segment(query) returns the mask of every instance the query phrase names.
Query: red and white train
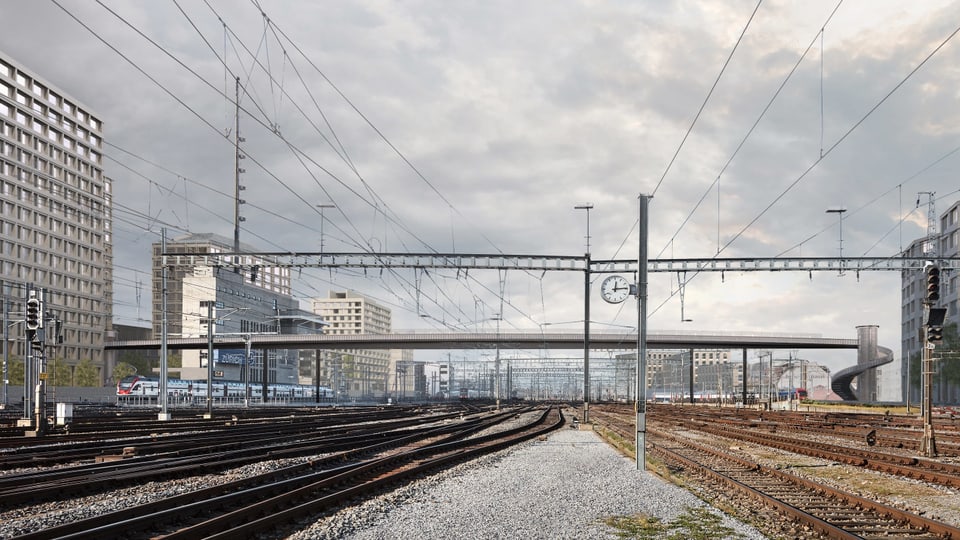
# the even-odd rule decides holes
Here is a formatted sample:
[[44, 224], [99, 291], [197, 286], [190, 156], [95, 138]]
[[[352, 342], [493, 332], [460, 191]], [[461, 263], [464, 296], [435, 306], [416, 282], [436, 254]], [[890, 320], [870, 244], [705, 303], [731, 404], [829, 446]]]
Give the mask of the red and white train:
[[[117, 385], [117, 398], [141, 396], [139, 397], [155, 398], [159, 397], [160, 385], [160, 378], [135, 375], [122, 378]], [[259, 383], [246, 384], [234, 381], [214, 381], [211, 387], [211, 396], [215, 398], [243, 398], [246, 390], [249, 389], [249, 398], [259, 399], [263, 397], [263, 385]], [[315, 386], [300, 385], [268, 383], [266, 399], [299, 400], [310, 400], [317, 396]], [[167, 393], [169, 397], [182, 398], [199, 397], [204, 399], [207, 395], [207, 382], [202, 380], [167, 379]], [[333, 399], [333, 389], [321, 386], [319, 390], [319, 398], [324, 399]]]

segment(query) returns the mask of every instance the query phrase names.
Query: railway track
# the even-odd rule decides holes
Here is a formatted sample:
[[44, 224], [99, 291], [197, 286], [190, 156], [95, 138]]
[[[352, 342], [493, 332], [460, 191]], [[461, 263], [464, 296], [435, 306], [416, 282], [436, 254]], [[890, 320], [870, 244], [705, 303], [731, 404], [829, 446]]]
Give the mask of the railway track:
[[802, 524], [816, 535], [822, 538], [884, 540], [892, 538], [916, 540], [933, 540], [947, 538], [960, 538], [960, 529], [879, 503], [841, 490], [816, 483], [782, 471], [763, 466], [755, 462], [674, 436], [664, 431], [649, 428], [647, 432], [655, 437], [649, 448], [664, 459], [683, 467], [685, 472], [701, 476], [721, 485], [721, 489], [730, 489], [762, 502]]
[[[918, 452], [923, 428], [922, 421], [914, 416], [893, 415], [889, 414], [782, 411], [759, 411], [748, 409], [738, 409], [691, 406], [656, 405], [655, 410], [668, 416], [677, 416], [736, 427], [756, 429], [765, 431], [814, 433], [826, 436], [845, 439], [858, 444], [866, 443], [872, 446], [905, 449]], [[934, 428], [937, 435], [938, 450], [941, 456], [953, 457], [960, 456], [960, 432], [955, 418], [943, 416], [934, 419]]]
[[87, 416], [76, 417], [66, 426], [59, 426], [42, 437], [28, 437], [23, 435], [25, 428], [14, 428], [0, 439], [0, 456], [19, 453], [35, 455], [46, 447], [71, 445], [77, 447], [86, 442], [96, 444], [109, 439], [154, 438], [158, 435], [181, 432], [200, 433], [214, 431], [217, 426], [273, 426], [301, 424], [307, 429], [366, 421], [373, 422], [424, 414], [441, 414], [445, 411], [451, 414], [465, 412], [462, 406], [431, 407], [428, 411], [420, 407], [390, 406], [342, 409], [329, 407], [315, 408], [279, 408], [217, 409], [214, 419], [202, 418], [200, 410], [178, 411], [178, 416], [163, 422], [157, 420], [155, 411], [129, 410], [115, 410]]
[[[922, 458], [915, 455], [885, 452], [866, 447], [870, 445], [863, 438], [859, 444], [833, 444], [812, 438], [804, 430], [802, 424], [793, 427], [791, 436], [783, 436], [760, 424], [754, 424], [752, 429], [745, 427], [736, 427], [731, 424], [705, 418], [692, 419], [685, 414], [673, 411], [660, 417], [659, 421], [668, 422], [680, 427], [727, 438], [837, 462], [953, 488], [960, 488], [960, 465], [953, 463]], [[860, 430], [869, 432], [873, 430], [861, 426]]]
[[238, 449], [264, 440], [281, 441], [328, 434], [345, 433], [352, 429], [362, 431], [362, 424], [377, 422], [389, 429], [430, 421], [441, 421], [465, 414], [463, 409], [424, 411], [417, 409], [386, 409], [379, 411], [362, 411], [358, 413], [302, 413], [249, 419], [235, 416], [227, 416], [212, 420], [187, 419], [182, 421], [158, 422], [155, 418], [148, 427], [128, 430], [120, 429], [109, 423], [102, 431], [76, 435], [37, 438], [29, 437], [3, 441], [8, 448], [0, 449], [0, 469], [10, 470], [25, 467], [44, 467], [81, 462], [112, 456], [123, 456], [128, 449], [134, 449], [138, 455], [172, 453], [180, 456], [213, 452], [233, 446]]
[[537, 410], [534, 418], [517, 427], [486, 434], [481, 433], [517, 416], [516, 411], [488, 416], [487, 421], [477, 424], [440, 428], [431, 433], [412, 435], [391, 445], [358, 450], [351, 455], [330, 456], [268, 473], [99, 516], [37, 531], [18, 537], [23, 539], [56, 538], [230, 538], [251, 537], [261, 531], [274, 531], [340, 505], [345, 501], [377, 492], [387, 486], [405, 482], [419, 475], [541, 436], [563, 424], [563, 417], [556, 408]]
[[[960, 538], [960, 528], [899, 509], [848, 491], [785, 472], [779, 464], [767, 466], [747, 458], [739, 440], [762, 452], [761, 448], [771, 448], [826, 459], [825, 463], [845, 463], [857, 469], [870, 469], [934, 484], [953, 486], [957, 480], [953, 464], [903, 455], [872, 452], [864, 442], [845, 446], [776, 435], [766, 426], [742, 429], [720, 419], [725, 412], [715, 412], [715, 422], [708, 422], [709, 414], [692, 415], [689, 406], [682, 411], [658, 409], [655, 417], [648, 416], [647, 437], [648, 450], [675, 469], [708, 480], [712, 486], [708, 491], [724, 497], [745, 498], [773, 509], [808, 532], [796, 538], [904, 538], [909, 539]], [[635, 432], [633, 411], [617, 406], [594, 406], [593, 419], [618, 437], [632, 444]], [[790, 432], [803, 433], [803, 425], [795, 425]], [[770, 527], [780, 527], [780, 521], [773, 520]], [[861, 429], [869, 425], [862, 422], [856, 425]], [[729, 448], [741, 450], [734, 455]]]
[[267, 459], [282, 459], [316, 455], [335, 454], [342, 459], [403, 444], [408, 440], [458, 431], [477, 430], [508, 417], [512, 413], [463, 415], [459, 413], [443, 413], [375, 423], [365, 421], [305, 432], [296, 427], [291, 433], [276, 428], [266, 431], [235, 433], [220, 430], [212, 433], [187, 433], [175, 441], [144, 445], [136, 456], [95, 462], [91, 459], [71, 466], [51, 468], [47, 467], [32, 468], [25, 472], [8, 474], [0, 477], [0, 509], [10, 508], [73, 496], [88, 495], [139, 483], [213, 473]]

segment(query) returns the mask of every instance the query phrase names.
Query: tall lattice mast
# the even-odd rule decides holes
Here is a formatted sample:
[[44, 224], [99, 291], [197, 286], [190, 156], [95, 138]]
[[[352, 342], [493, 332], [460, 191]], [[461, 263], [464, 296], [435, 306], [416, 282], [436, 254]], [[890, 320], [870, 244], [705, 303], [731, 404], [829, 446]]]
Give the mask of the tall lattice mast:
[[923, 247], [923, 253], [932, 259], [936, 259], [939, 251], [938, 247], [937, 228], [937, 220], [935, 210], [935, 192], [918, 192], [917, 208], [920, 204], [920, 195], [928, 195], [927, 212], [927, 231], [926, 240]]

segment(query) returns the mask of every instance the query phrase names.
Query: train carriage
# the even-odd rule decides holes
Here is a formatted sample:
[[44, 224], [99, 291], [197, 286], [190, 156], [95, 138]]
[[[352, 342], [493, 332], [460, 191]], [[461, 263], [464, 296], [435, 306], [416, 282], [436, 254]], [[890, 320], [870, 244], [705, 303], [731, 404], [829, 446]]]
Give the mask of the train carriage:
[[[125, 377], [117, 383], [116, 394], [120, 402], [146, 398], [158, 399], [160, 391], [160, 378], [138, 375]], [[246, 392], [249, 398], [258, 399], [263, 398], [263, 385], [259, 383], [246, 384], [236, 381], [215, 381], [210, 388], [211, 397], [219, 399], [243, 399]], [[316, 386], [272, 383], [267, 385], [267, 400], [301, 401], [312, 400], [318, 395]], [[181, 401], [193, 398], [205, 398], [207, 394], [207, 382], [202, 380], [186, 380], [170, 378], [167, 382], [167, 395]], [[333, 397], [333, 392], [330, 388], [321, 386], [319, 390], [319, 399], [329, 399]]]

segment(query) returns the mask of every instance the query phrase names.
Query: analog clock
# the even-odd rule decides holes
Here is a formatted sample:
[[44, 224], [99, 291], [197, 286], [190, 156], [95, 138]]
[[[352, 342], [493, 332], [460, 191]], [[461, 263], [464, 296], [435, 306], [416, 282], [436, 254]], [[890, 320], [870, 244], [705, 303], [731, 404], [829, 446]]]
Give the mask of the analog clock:
[[624, 277], [617, 275], [612, 275], [603, 280], [600, 291], [602, 297], [606, 302], [614, 304], [624, 302], [631, 292], [631, 286]]

